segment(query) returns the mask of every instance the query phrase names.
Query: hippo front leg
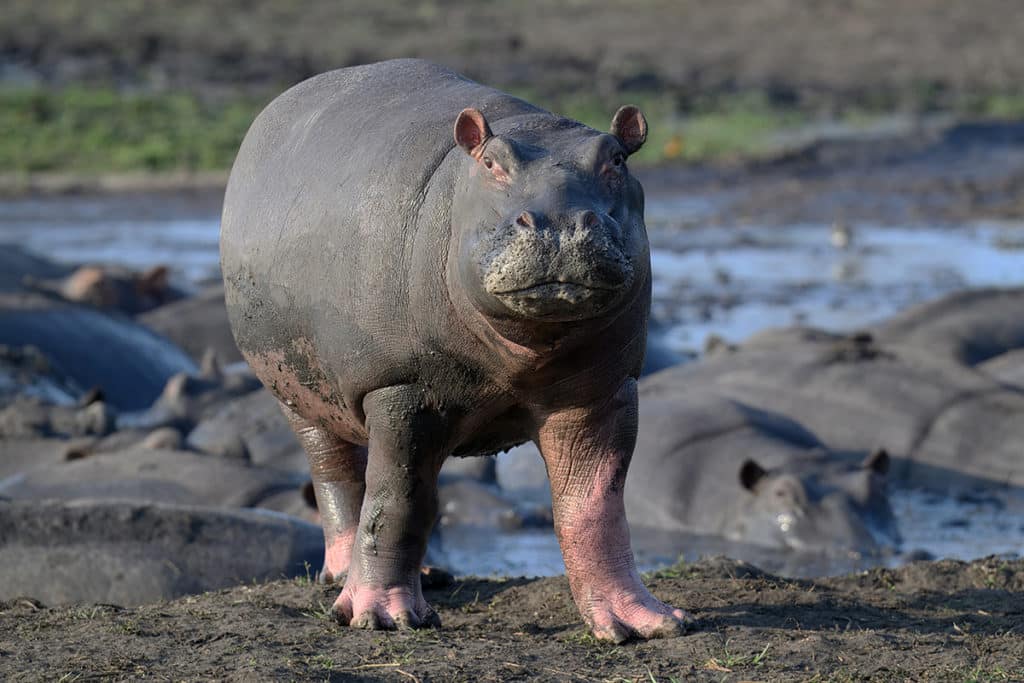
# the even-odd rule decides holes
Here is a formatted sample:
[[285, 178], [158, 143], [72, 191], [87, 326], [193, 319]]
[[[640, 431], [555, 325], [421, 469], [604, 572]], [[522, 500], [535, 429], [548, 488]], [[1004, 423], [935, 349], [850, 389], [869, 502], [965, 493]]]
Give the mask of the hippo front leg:
[[344, 587], [333, 608], [339, 621], [357, 628], [384, 629], [440, 625], [436, 613], [425, 601], [421, 590], [420, 567], [438, 510], [437, 479], [445, 454], [447, 432], [442, 416], [425, 405], [423, 391], [415, 386], [398, 386], [369, 393], [363, 402], [369, 439], [365, 494], [349, 570]]
[[637, 389], [635, 380], [629, 378], [609, 402], [598, 408], [573, 408], [549, 415], [543, 422], [538, 435], [538, 443], [545, 460], [551, 485], [555, 526], [574, 599], [584, 619], [599, 639], [621, 642], [634, 635], [645, 639], [681, 634], [691, 619], [684, 611], [665, 604], [653, 597], [640, 580], [631, 549], [623, 501], [625, 479], [637, 433]]
[[322, 582], [331, 583], [343, 577], [348, 571], [357, 530], [361, 507], [365, 492], [365, 475], [367, 455], [364, 447], [341, 440], [324, 429], [299, 415], [285, 403], [280, 403], [281, 408], [294, 432], [307, 454], [317, 505], [325, 539], [325, 556], [323, 566], [318, 576]]

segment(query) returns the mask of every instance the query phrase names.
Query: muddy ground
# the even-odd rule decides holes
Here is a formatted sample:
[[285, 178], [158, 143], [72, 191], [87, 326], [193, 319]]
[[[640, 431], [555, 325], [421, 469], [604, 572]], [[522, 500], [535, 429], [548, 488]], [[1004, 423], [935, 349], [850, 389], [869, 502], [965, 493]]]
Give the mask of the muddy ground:
[[1024, 75], [1024, 62], [1017, 57], [1024, 30], [1019, 5], [1012, 0], [977, 0], [966, 4], [941, 0], [855, 0], [838, 2], [657, 0], [634, 5], [609, 0], [501, 2], [324, 0], [297, 2], [275, 0], [223, 3], [183, 0], [172, 3], [115, 2], [7, 0], [0, 30], [0, 80], [16, 83], [145, 85], [157, 88], [276, 88], [331, 68], [401, 56], [423, 57], [448, 64], [484, 83], [549, 92], [576, 91], [608, 95], [633, 90], [673, 92], [686, 104], [703, 98], [757, 90], [779, 105], [941, 107], [991, 93], [1016, 92]]
[[730, 560], [709, 560], [665, 570], [647, 580], [656, 596], [687, 608], [698, 621], [692, 632], [680, 638], [614, 646], [595, 642], [583, 629], [564, 578], [460, 581], [426, 593], [442, 617], [443, 629], [391, 633], [356, 631], [335, 624], [328, 610], [338, 589], [301, 580], [248, 586], [132, 609], [101, 605], [49, 608], [29, 599], [0, 603], [0, 676], [6, 680], [271, 680], [474, 681], [601, 681], [746, 680], [999, 681], [1024, 679], [1024, 562], [990, 558], [966, 564], [952, 561], [914, 564], [898, 570], [876, 570], [847, 577], [809, 581], [783, 580]]

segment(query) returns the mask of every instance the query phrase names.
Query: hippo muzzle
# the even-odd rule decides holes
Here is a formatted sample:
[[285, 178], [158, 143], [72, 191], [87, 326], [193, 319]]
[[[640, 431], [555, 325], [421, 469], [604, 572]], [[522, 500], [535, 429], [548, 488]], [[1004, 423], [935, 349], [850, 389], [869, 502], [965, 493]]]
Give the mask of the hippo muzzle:
[[568, 220], [551, 220], [540, 212], [524, 211], [506, 225], [477, 256], [485, 292], [517, 316], [551, 322], [577, 321], [597, 317], [614, 308], [633, 287], [636, 278], [635, 269], [621, 246], [621, 227], [615, 219], [588, 208], [571, 213]]

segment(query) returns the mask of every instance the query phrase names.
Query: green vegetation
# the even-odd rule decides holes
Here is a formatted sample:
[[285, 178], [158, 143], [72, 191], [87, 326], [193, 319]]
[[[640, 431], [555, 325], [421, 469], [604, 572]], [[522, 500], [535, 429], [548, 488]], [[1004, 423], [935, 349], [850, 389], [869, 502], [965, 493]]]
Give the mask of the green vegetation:
[[[227, 171], [249, 124], [272, 94], [263, 97], [243, 96], [202, 97], [188, 93], [120, 93], [112, 89], [75, 87], [63, 90], [25, 89], [0, 89], [0, 174], [26, 175], [40, 173], [130, 173]], [[780, 107], [758, 93], [730, 95], [681, 104], [672, 94], [648, 92], [600, 96], [579, 92], [555, 95], [519, 90], [515, 94], [541, 106], [605, 131], [617, 106], [628, 101], [641, 107], [651, 125], [648, 142], [633, 160], [637, 165], [673, 161], [714, 161], [760, 157], [778, 150], [780, 135], [815, 121], [816, 115], [796, 107]], [[985, 118], [1024, 118], [1024, 94], [1004, 94], [965, 100], [961, 114]], [[881, 113], [858, 108], [843, 113], [839, 120], [852, 127], [869, 126]]]
[[612, 115], [619, 105], [627, 102], [639, 106], [648, 119], [650, 132], [646, 146], [636, 154], [635, 162], [650, 163], [680, 159], [688, 161], [720, 160], [726, 158], [759, 156], [771, 151], [773, 138], [782, 131], [800, 126], [810, 120], [809, 114], [797, 110], [774, 106], [764, 97], [755, 93], [711, 99], [681, 106], [670, 94], [644, 93], [617, 94], [606, 99], [583, 94], [551, 97], [521, 93], [524, 98], [550, 110], [580, 121], [599, 130], [607, 130]]
[[60, 91], [30, 90], [0, 90], [0, 172], [13, 173], [54, 172], [200, 171], [225, 169], [230, 166], [242, 137], [263, 103], [250, 99], [234, 99], [226, 101], [204, 101], [190, 94], [120, 94], [109, 89], [74, 88]]

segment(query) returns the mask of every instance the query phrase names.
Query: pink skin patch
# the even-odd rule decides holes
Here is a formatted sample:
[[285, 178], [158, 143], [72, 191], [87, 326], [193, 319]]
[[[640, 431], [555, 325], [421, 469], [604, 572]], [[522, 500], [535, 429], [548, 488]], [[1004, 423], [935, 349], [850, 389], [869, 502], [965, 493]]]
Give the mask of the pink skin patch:
[[321, 582], [332, 583], [346, 575], [349, 570], [356, 533], [358, 527], [354, 526], [335, 535], [327, 541], [323, 568], [320, 575]]
[[539, 444], [546, 461], [552, 490], [556, 532], [561, 546], [572, 593], [581, 614], [598, 639], [620, 643], [634, 635], [646, 639], [681, 634], [692, 618], [684, 611], [665, 604], [653, 597], [642, 583], [635, 567], [624, 510], [623, 493], [626, 473], [635, 438], [636, 420], [636, 383], [630, 378], [610, 402], [600, 410], [571, 409], [549, 417], [540, 429]]
[[375, 629], [404, 629], [422, 626], [440, 627], [440, 621], [436, 613], [427, 603], [422, 594], [419, 571], [405, 585], [393, 586], [376, 586], [361, 582], [353, 570], [349, 576], [341, 593], [333, 605], [334, 614], [340, 623], [354, 628]]

